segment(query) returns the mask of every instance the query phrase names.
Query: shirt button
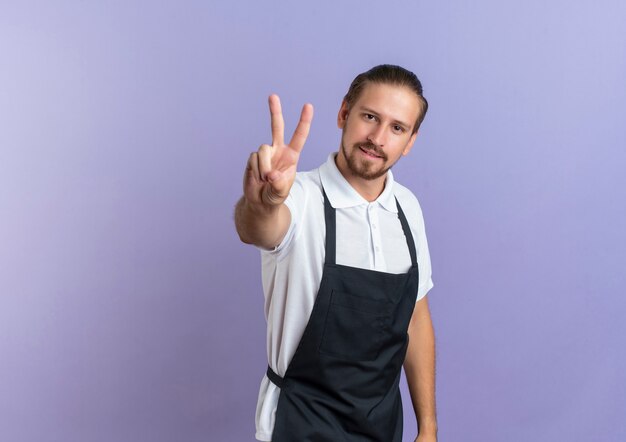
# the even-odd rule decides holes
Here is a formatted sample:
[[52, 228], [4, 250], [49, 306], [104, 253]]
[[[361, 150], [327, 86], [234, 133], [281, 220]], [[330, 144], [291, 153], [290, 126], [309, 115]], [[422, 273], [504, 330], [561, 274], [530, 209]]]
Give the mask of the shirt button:
[[378, 246], [376, 246], [375, 249], [377, 252], [380, 250]]
[[372, 224], [372, 228], [375, 229], [376, 229], [376, 224]]

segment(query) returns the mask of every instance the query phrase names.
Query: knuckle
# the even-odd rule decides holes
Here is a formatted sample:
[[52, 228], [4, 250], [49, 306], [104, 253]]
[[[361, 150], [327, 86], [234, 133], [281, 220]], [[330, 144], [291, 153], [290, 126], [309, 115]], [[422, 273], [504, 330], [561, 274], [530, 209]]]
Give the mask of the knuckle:
[[263, 145], [259, 150], [259, 155], [264, 158], [271, 158], [273, 153], [273, 149], [272, 146], [268, 145]]

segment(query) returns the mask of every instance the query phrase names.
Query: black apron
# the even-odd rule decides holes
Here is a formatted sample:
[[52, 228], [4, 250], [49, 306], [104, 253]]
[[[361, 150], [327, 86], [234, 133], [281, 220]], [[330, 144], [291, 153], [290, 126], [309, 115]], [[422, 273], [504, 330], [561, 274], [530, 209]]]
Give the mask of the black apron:
[[324, 194], [324, 205], [326, 229], [326, 251], [322, 280], [310, 318], [297, 349], [283, 379], [268, 367], [267, 377], [281, 389], [275, 417], [272, 442], [323, 442], [357, 441], [402, 442], [402, 405], [399, 388], [400, 375], [408, 344], [407, 330], [415, 304], [418, 286], [418, 271], [415, 244], [405, 216], [397, 200], [398, 214], [410, 253], [412, 265], [406, 274], [393, 274], [335, 264], [336, 234], [335, 211]]

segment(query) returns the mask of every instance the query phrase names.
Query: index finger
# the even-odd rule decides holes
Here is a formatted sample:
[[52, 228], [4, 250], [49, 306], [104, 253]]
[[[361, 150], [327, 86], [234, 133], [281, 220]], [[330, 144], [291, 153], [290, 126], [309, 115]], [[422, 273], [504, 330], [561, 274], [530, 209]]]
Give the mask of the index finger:
[[273, 94], [268, 98], [271, 117], [272, 143], [273, 146], [282, 146], [284, 143], [284, 122], [282, 112], [281, 104], [278, 95]]
[[308, 103], [303, 106], [301, 114], [300, 119], [289, 144], [290, 147], [298, 152], [302, 150], [308, 136], [314, 112], [312, 104]]

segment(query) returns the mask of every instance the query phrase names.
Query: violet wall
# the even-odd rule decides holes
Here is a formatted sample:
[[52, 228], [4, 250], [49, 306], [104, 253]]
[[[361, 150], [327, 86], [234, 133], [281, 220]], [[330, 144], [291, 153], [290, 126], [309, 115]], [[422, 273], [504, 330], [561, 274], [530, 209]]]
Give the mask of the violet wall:
[[[84, 442], [253, 441], [257, 389], [266, 365], [263, 309], [258, 251], [239, 243], [231, 221], [247, 155], [270, 138], [267, 96], [274, 91], [282, 97], [288, 134], [294, 128], [302, 102], [312, 101], [317, 111], [301, 160], [301, 170], [317, 167], [338, 145], [336, 110], [353, 76], [377, 63], [396, 63], [416, 71], [432, 105], [413, 151], [394, 168], [397, 179], [415, 192], [423, 205], [436, 284], [429, 297], [438, 339], [437, 396], [441, 442], [626, 441], [626, 353], [624, 349], [626, 306], [626, 123], [626, 7], [622, 1], [466, 1], [168, 2], [90, 1], [0, 2], [0, 440], [14, 442]], [[405, 389], [405, 441], [413, 441], [415, 422]]]

